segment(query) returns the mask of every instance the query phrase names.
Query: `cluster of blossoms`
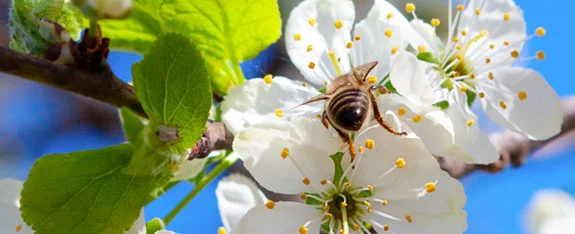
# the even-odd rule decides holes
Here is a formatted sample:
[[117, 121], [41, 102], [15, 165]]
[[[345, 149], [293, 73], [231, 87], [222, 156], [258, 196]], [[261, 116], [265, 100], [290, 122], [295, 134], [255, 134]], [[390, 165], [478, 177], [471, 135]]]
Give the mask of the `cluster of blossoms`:
[[[439, 19], [432, 19], [428, 24], [417, 17], [415, 4], [408, 3], [404, 10], [414, 18], [408, 21], [397, 8], [384, 0], [376, 0], [366, 18], [355, 24], [355, 9], [351, 0], [304, 0], [292, 10], [285, 32], [286, 47], [292, 61], [309, 83], [268, 75], [261, 79], [253, 79], [231, 90], [222, 105], [222, 119], [235, 135], [234, 149], [248, 170], [263, 187], [275, 192], [300, 195], [301, 202], [274, 202], [266, 199], [254, 185], [248, 185], [237, 178], [224, 181], [218, 194], [225, 226], [220, 233], [363, 233], [462, 233], [467, 229], [466, 214], [463, 210], [466, 198], [461, 184], [441, 170], [433, 155], [456, 158], [470, 163], [489, 164], [500, 158], [498, 152], [478, 126], [477, 116], [469, 107], [478, 99], [490, 120], [503, 127], [533, 139], [544, 140], [559, 132], [562, 121], [560, 99], [540, 74], [533, 70], [511, 66], [518, 62], [546, 57], [542, 51], [532, 56], [520, 56], [525, 41], [545, 34], [544, 28], [538, 28], [534, 34], [528, 36], [522, 13], [512, 0], [474, 0], [454, 6], [449, 0], [448, 35], [444, 41], [438, 37], [435, 29], [441, 25]], [[358, 146], [355, 161], [347, 150], [348, 145], [335, 132], [333, 126], [324, 127], [320, 120], [325, 109], [322, 102], [301, 104], [331, 89], [337, 78], [362, 65], [374, 61], [378, 63], [366, 76], [366, 81], [373, 85], [381, 85], [390, 90], [377, 95], [377, 106], [384, 120], [394, 128], [409, 133], [405, 136], [390, 134], [369, 115], [360, 130], [350, 133]]]

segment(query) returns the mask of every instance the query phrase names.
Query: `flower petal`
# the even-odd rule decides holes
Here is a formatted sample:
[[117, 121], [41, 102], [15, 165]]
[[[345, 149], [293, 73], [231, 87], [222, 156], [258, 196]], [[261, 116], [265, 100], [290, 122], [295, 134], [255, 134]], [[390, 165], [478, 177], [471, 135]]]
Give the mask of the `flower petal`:
[[[529, 203], [526, 215], [528, 226], [532, 233], [540, 233], [544, 224], [552, 220], [556, 220], [565, 217], [575, 217], [575, 199], [568, 193], [559, 189], [543, 189], [535, 192], [532, 196]], [[554, 232], [557, 233], [565, 233], [563, 232]], [[552, 231], [547, 233], [553, 233]]]
[[173, 176], [170, 180], [173, 181], [186, 180], [191, 179], [197, 176], [203, 169], [206, 163], [207, 163], [208, 157], [204, 158], [198, 158], [191, 160], [186, 160], [178, 166], [178, 169], [174, 171]]
[[411, 27], [424, 39], [426, 43], [423, 43], [416, 46], [413, 48], [418, 48], [419, 45], [422, 45], [426, 47], [428, 51], [433, 52], [431, 53], [436, 54], [441, 51], [442, 43], [440, 39], [436, 33], [435, 29], [429, 24], [420, 19], [413, 19], [410, 23]]
[[220, 181], [217, 186], [216, 193], [221, 218], [225, 229], [229, 231], [234, 230], [236, 226], [247, 212], [254, 207], [265, 204], [266, 200], [267, 200], [263, 194], [252, 180], [240, 174], [231, 174]]
[[12, 179], [0, 179], [0, 233], [12, 234], [33, 233], [32, 229], [25, 224], [21, 217], [21, 214], [19, 209], [20, 205], [20, 192], [21, 192], [23, 183], [20, 181]]
[[[539, 73], [531, 69], [515, 67], [509, 68], [502, 68], [491, 71], [495, 80], [483, 79], [477, 85], [485, 94], [485, 98], [482, 99], [482, 103], [487, 116], [493, 121], [502, 126], [525, 135], [532, 139], [543, 140], [553, 136], [560, 132], [562, 121], [563, 123], [562, 108], [560, 99], [554, 90]], [[501, 104], [502, 100], [506, 108], [503, 109]]]
[[[381, 197], [388, 199], [397, 199], [418, 197], [424, 184], [430, 181], [435, 181], [439, 176], [439, 165], [434, 157], [430, 154], [421, 140], [415, 137], [401, 137], [393, 135], [380, 127], [369, 130], [362, 135], [357, 137], [356, 141], [356, 145], [362, 145], [369, 140], [373, 140], [375, 144], [373, 149], [365, 149], [365, 153], [359, 153], [356, 159], [358, 161], [354, 171], [357, 171], [351, 180], [352, 184], [367, 185], [371, 185], [375, 187], [374, 196]], [[396, 168], [396, 161], [401, 157], [406, 163], [405, 167], [401, 168]]]
[[142, 207], [140, 214], [138, 218], [129, 230], [125, 231], [125, 234], [146, 234], [147, 232], [146, 227], [146, 223], [144, 214], [144, 210]]
[[467, 105], [467, 98], [466, 94], [454, 88], [449, 94], [449, 101], [450, 105], [447, 110], [447, 113], [452, 120], [454, 132], [455, 145], [460, 145], [461, 148], [454, 151], [453, 155], [448, 155], [467, 162], [481, 164], [487, 164], [492, 163], [499, 159], [499, 154], [496, 148], [491, 143], [486, 135], [479, 129], [478, 124], [477, 116], [471, 111]]
[[221, 105], [223, 121], [233, 134], [237, 134], [242, 130], [247, 127], [262, 121], [267, 118], [278, 118], [275, 113], [275, 110], [283, 110], [285, 115], [296, 115], [315, 116], [321, 112], [323, 102], [317, 102], [293, 108], [320, 94], [317, 90], [308, 86], [304, 87], [302, 82], [293, 81], [283, 77], [275, 77], [269, 85], [262, 79], [252, 79], [247, 81], [242, 85], [233, 88], [228, 94], [225, 101]]
[[[336, 58], [341, 59], [339, 63], [342, 74], [350, 70], [349, 59], [346, 48], [346, 44], [350, 41], [350, 34], [355, 18], [355, 9], [352, 1], [346, 0], [308, 0], [302, 2], [292, 10], [288, 19], [285, 33], [286, 49], [293, 63], [310, 82], [321, 85], [333, 78], [337, 77], [336, 71], [327, 52], [334, 52]], [[309, 67], [310, 61], [317, 65], [314, 69]], [[310, 44], [312, 49], [308, 51]], [[335, 26], [341, 26], [339, 29]]]
[[[275, 192], [293, 194], [304, 192], [315, 192], [313, 188], [318, 188], [320, 181], [333, 179], [334, 166], [329, 156], [341, 150], [344, 145], [340, 139], [332, 135], [318, 120], [304, 117], [294, 118], [291, 122], [278, 120], [263, 123], [247, 128], [235, 137], [233, 147], [243, 161], [246, 168], [262, 186]], [[306, 177], [311, 182], [308, 186], [302, 182]]]
[[416, 106], [430, 106], [438, 100], [438, 91], [434, 86], [438, 86], [438, 81], [433, 72], [428, 73], [428, 69], [432, 69], [430, 64], [420, 61], [412, 54], [408, 52], [403, 51], [392, 57], [390, 78], [393, 85], [398, 92]]
[[319, 219], [322, 215], [321, 212], [312, 206], [306, 205], [302, 203], [288, 202], [278, 202], [273, 209], [269, 209], [265, 206], [258, 206], [252, 209], [247, 213], [234, 230], [232, 230], [231, 234], [267, 234], [271, 233], [278, 234], [287, 234], [298, 233], [301, 226], [311, 221], [307, 227], [309, 233], [319, 233], [320, 227]]

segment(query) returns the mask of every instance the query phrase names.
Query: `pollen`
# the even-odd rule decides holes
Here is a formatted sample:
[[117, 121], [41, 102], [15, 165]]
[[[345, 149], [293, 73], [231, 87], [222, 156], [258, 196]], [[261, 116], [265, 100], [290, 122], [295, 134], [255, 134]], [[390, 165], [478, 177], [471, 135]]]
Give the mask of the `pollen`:
[[393, 13], [388, 13], [386, 17], [387, 19], [391, 19], [394, 15]]
[[375, 190], [374, 189], [374, 187], [370, 185], [367, 185], [367, 188], [371, 191]]
[[394, 54], [396, 54], [399, 48], [398, 46], [393, 46], [395, 47], [392, 47], [391, 53]]
[[385, 230], [383, 231], [387, 231], [385, 232], [389, 231], [389, 225], [385, 224], [387, 225], [384, 225], [383, 229]]
[[419, 47], [418, 45], [418, 50], [420, 53], [423, 52], [427, 51], [427, 49], [424, 45], [420, 45]]
[[390, 38], [392, 35], [392, 31], [390, 29], [386, 29], [384, 33], [386, 37]]
[[301, 234], [307, 234], [308, 232], [308, 230], [306, 226], [302, 225], [301, 227], [300, 225], [299, 232]]
[[486, 58], [485, 61], [486, 64], [488, 64], [492, 61], [491, 60], [490, 58]]
[[283, 148], [282, 153], [281, 151], [280, 156], [283, 158], [281, 159], [286, 159], [289, 155], [289, 149], [287, 148]]
[[454, 37], [453, 40], [453, 42], [458, 43], [460, 41], [458, 37]]
[[299, 33], [294, 33], [293, 38], [295, 41], [300, 41], [302, 38], [301, 34]]
[[475, 120], [473, 119], [469, 119], [471, 120], [467, 121], [466, 125], [469, 127], [471, 127], [475, 122]]
[[375, 144], [374, 140], [372, 139], [367, 139], [365, 143], [365, 148], [372, 149], [374, 148]]
[[350, 49], [353, 47], [353, 42], [348, 42], [346, 45], [347, 48]]
[[425, 187], [427, 193], [431, 193], [435, 191], [436, 190], [436, 186], [435, 183], [427, 183], [426, 182]]
[[467, 31], [466, 30], [462, 30], [461, 33], [462, 36], [466, 36], [467, 35]]
[[509, 21], [510, 19], [510, 14], [509, 13], [505, 13], [504, 16], [504, 21]]
[[416, 123], [418, 123], [422, 121], [423, 119], [420, 115], [416, 115], [412, 117], [412, 121]]
[[495, 48], [495, 44], [490, 44], [490, 49], [494, 49]]
[[303, 184], [307, 185], [311, 184], [310, 183], [309, 177], [308, 179], [307, 177], [303, 179], [302, 182]]
[[510, 53], [511, 57], [516, 58], [520, 57], [519, 56], [519, 52], [516, 50], [515, 50]]
[[306, 199], [307, 201], [307, 195], [304, 193], [303, 192], [300, 196], [300, 199], [305, 201]]
[[310, 46], [309, 44], [306, 50], [307, 52], [311, 52], [313, 49], [313, 45], [310, 44]]
[[402, 107], [398, 109], [397, 112], [399, 116], [404, 116], [406, 113], [406, 108]]
[[481, 92], [478, 94], [480, 99], [484, 98], [485, 96], [486, 95], [482, 92]]
[[356, 36], [354, 37], [355, 41], [359, 41], [361, 38], [362, 37], [358, 35], [354, 35]]
[[284, 115], [283, 110], [279, 109], [277, 109], [274, 111], [276, 116], [280, 118], [282, 118]]
[[22, 228], [22, 224], [18, 224], [15, 229], [17, 231], [15, 232], [20, 232], [21, 231], [23, 227]]
[[412, 217], [410, 216], [412, 215], [406, 215], [405, 218], [406, 219], [408, 223], [412, 223], [413, 221]]
[[491, 73], [488, 73], [488, 77], [490, 80], [494, 80], [494, 76], [493, 73], [489, 72]]
[[405, 9], [407, 13], [411, 13], [415, 11], [416, 9], [416, 8], [415, 4], [411, 3], [407, 3], [405, 7]]
[[369, 76], [367, 79], [367, 81], [371, 84], [373, 84], [377, 82], [377, 77], [375, 76]]
[[320, 181], [320, 184], [323, 185], [327, 184], [327, 180], [323, 179], [325, 180]]
[[271, 74], [267, 74], [269, 75], [264, 76], [264, 82], [267, 84], [271, 84], [273, 79], [273, 76]]
[[499, 103], [500, 107], [504, 110], [508, 107], [507, 106], [504, 101], [500, 101]]
[[345, 202], [341, 202], [341, 206], [343, 207], [347, 207], [348, 204]]
[[461, 92], [466, 92], [468, 90], [467, 86], [463, 85], [462, 86], [460, 89]]
[[536, 56], [538, 60], [542, 60], [545, 59], [545, 55], [544, 51], [538, 51], [536, 54]]
[[343, 22], [340, 20], [336, 20], [338, 21], [335, 21], [334, 25], [336, 29], [339, 29], [343, 27]]
[[270, 200], [268, 200], [265, 204], [266, 208], [271, 209], [273, 209], [275, 206], [275, 202], [274, 202]]
[[522, 101], [527, 99], [527, 93], [524, 91], [519, 91], [517, 95], [520, 100]]
[[481, 9], [479, 8], [475, 8], [475, 14], [479, 16], [481, 13]]
[[315, 63], [314, 62], [310, 62], [308, 65], [308, 68], [313, 69], [315, 68]]
[[433, 27], [436, 27], [440, 25], [440, 20], [436, 18], [432, 18], [430, 22]]
[[457, 7], [458, 11], [463, 11], [464, 9], [464, 5], [462, 4], [458, 4]]
[[362, 153], [365, 151], [364, 147], [362, 146], [361, 145], [358, 149], [359, 152]]
[[308, 22], [310, 25], [310, 26], [314, 27], [316, 23], [316, 19], [314, 18], [310, 18], [308, 21]]
[[386, 206], [388, 204], [388, 200], [383, 200], [382, 202], [382, 206]]
[[396, 167], [398, 168], [402, 168], [406, 166], [406, 162], [405, 159], [401, 158], [398, 158], [395, 163]]
[[546, 30], [542, 27], [538, 27], [536, 30], [536, 33], [538, 37], [542, 37], [546, 34]]

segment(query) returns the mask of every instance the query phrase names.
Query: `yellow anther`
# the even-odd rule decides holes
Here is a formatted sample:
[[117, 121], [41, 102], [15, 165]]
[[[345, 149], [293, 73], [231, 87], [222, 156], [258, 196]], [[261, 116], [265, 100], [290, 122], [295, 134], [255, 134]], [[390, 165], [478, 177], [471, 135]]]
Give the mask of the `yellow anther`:
[[475, 122], [475, 120], [473, 119], [469, 119], [471, 120], [467, 121], [466, 125], [469, 127], [471, 127]]
[[510, 43], [508, 41], [504, 41], [503, 43], [505, 46], [509, 46]]
[[367, 79], [367, 81], [371, 84], [373, 84], [377, 82], [377, 77], [375, 76], [369, 76]]
[[319, 114], [316, 114], [316, 118], [321, 119], [323, 117]]
[[339, 29], [343, 27], [343, 22], [340, 20], [338, 20], [334, 22], [334, 25], [336, 29]]
[[308, 65], [308, 68], [313, 69], [315, 68], [315, 63], [314, 62], [310, 62]]
[[490, 80], [494, 80], [494, 76], [493, 73], [489, 72], [491, 73], [488, 73], [488, 77]]
[[467, 92], [468, 89], [467, 86], [463, 85], [462, 86], [460, 89], [461, 92]]
[[365, 143], [365, 148], [372, 149], [373, 149], [375, 145], [375, 141], [372, 139], [367, 139]]
[[470, 73], [469, 76], [470, 79], [475, 79], [476, 77], [474, 73]]
[[508, 107], [507, 106], [504, 101], [500, 101], [499, 103], [500, 107], [504, 110]]
[[367, 188], [371, 191], [375, 190], [374, 189], [374, 187], [370, 185], [367, 185]]
[[482, 92], [481, 91], [478, 95], [480, 99], [481, 97], [481, 99], [485, 97], [485, 94]]
[[18, 224], [15, 229], [17, 231], [15, 232], [20, 232], [21, 231], [23, 227], [22, 228], [22, 224]]
[[436, 18], [432, 18], [430, 22], [433, 27], [436, 27], [440, 25], [440, 20]]
[[219, 227], [218, 230], [218, 234], [227, 234], [227, 232], [224, 227]]
[[388, 200], [383, 200], [382, 202], [382, 206], [386, 206], [388, 204]]
[[415, 11], [416, 9], [416, 8], [415, 4], [411, 3], [407, 3], [405, 7], [405, 9], [407, 13], [411, 13]]
[[361, 145], [358, 149], [359, 152], [362, 153], [365, 151], [364, 147], [362, 146]]
[[545, 55], [544, 51], [538, 51], [536, 54], [536, 56], [538, 60], [542, 60], [545, 59]]
[[522, 101], [527, 99], [527, 93], [525, 91], [521, 91], [519, 92], [518, 93], [518, 98]]
[[359, 224], [355, 224], [354, 226], [354, 230], [357, 231], [360, 229], [360, 225]]
[[461, 45], [457, 45], [456, 47], [456, 51], [457, 49], [458, 51], [462, 50], [462, 46]]
[[457, 54], [456, 57], [458, 60], [462, 60], [463, 59], [463, 55], [461, 54]]
[[266, 208], [271, 209], [273, 209], [275, 206], [275, 202], [274, 202], [270, 200], [268, 200], [265, 204]]
[[475, 8], [475, 14], [479, 16], [481, 13], [481, 9], [479, 8]]
[[328, 211], [329, 210], [329, 206], [326, 205], [323, 207], [323, 211]]
[[346, 232], [342, 229], [340, 229], [339, 234], [344, 234]]
[[325, 213], [325, 215], [326, 217], [331, 218], [333, 215], [330, 213]]
[[342, 73], [339, 66], [337, 60], [336, 62], [335, 53], [332, 51], [330, 51], [327, 53], [332, 63], [332, 64], [334, 67], [338, 76], [342, 75]]
[[282, 153], [281, 151], [280, 156], [283, 158], [281, 159], [286, 159], [289, 155], [289, 149], [287, 148], [283, 148]]
[[412, 223], [413, 221], [412, 217], [410, 215], [406, 215], [405, 218], [406, 219], [408, 223]]
[[324, 81], [324, 85], [327, 86], [330, 84], [326, 81]]
[[327, 184], [327, 180], [323, 179], [325, 180], [321, 180], [320, 183], [322, 185], [323, 185]]
[[353, 42], [348, 42], [346, 45], [347, 48], [350, 49], [353, 47]]
[[341, 206], [343, 207], [347, 207], [348, 204], [345, 202], [341, 202]]
[[310, 46], [309, 44], [306, 50], [307, 52], [311, 52], [313, 49], [313, 45], [310, 44]]
[[373, 210], [369, 207], [366, 209], [367, 213], [371, 213], [372, 211]]
[[459, 77], [460, 75], [461, 74], [457, 71], [455, 71], [452, 73], [453, 77]]
[[383, 229], [385, 230], [383, 231], [389, 231], [389, 225], [385, 224], [387, 225], [384, 225]]
[[402, 107], [398, 109], [397, 112], [399, 116], [404, 116], [406, 113], [406, 108]]
[[391, 53], [394, 54], [396, 54], [399, 48], [398, 46], [393, 46], [395, 47], [392, 47]]
[[458, 43], [459, 42], [459, 38], [458, 37], [454, 37], [453, 40], [453, 42]]
[[494, 49], [495, 48], [495, 44], [490, 44], [490, 49]]
[[293, 38], [295, 41], [300, 41], [302, 38], [300, 33], [294, 33]]
[[368, 201], [364, 201], [364, 204], [368, 207], [372, 206], [371, 205]]
[[510, 17], [510, 14], [508, 13], [504, 13], [504, 18], [503, 16], [504, 20], [505, 21], [509, 21]]
[[351, 183], [348, 181], [343, 184], [347, 187], [351, 187]]
[[386, 17], [387, 19], [391, 19], [394, 15], [393, 13], [388, 13]]
[[398, 158], [395, 163], [396, 167], [398, 168], [402, 168], [406, 166], [406, 162], [405, 159], [401, 158]]
[[480, 35], [484, 37], [488, 36], [489, 35], [489, 31], [485, 29], [484, 29], [480, 31]]
[[542, 37], [546, 34], [546, 30], [542, 27], [538, 27], [536, 30], [536, 33], [538, 37]]
[[515, 58], [519, 57], [519, 52], [516, 50], [515, 50], [510, 53], [511, 57]]
[[418, 123], [422, 121], [423, 119], [420, 115], [416, 115], [412, 117], [412, 121], [416, 123]]
[[315, 26], [316, 23], [316, 19], [312, 18], [311, 17], [308, 21], [311, 27], [312, 25], [312, 27]]
[[176, 172], [180, 170], [180, 167], [177, 165], [173, 165], [173, 171]]
[[357, 35], [356, 34], [354, 38], [357, 42], [358, 41], [361, 39], [361, 36]]
[[418, 45], [418, 50], [420, 53], [423, 52], [427, 51], [427, 49], [424, 45], [420, 45], [419, 47]]
[[467, 31], [466, 30], [462, 30], [461, 33], [462, 36], [466, 36], [467, 35]]
[[265, 76], [264, 77], [264, 82], [267, 84], [271, 84], [273, 79], [273, 76], [269, 74]]
[[307, 83], [302, 83], [303, 88], [304, 87], [307, 87]]
[[306, 199], [307, 201], [307, 195], [304, 193], [303, 192], [300, 196], [300, 199], [305, 201]]
[[282, 118], [284, 115], [283, 110], [279, 109], [277, 109], [274, 111], [276, 116], [280, 118]]
[[464, 5], [462, 4], [458, 4], [457, 7], [458, 12], [459, 11], [463, 11], [464, 9]]
[[390, 29], [386, 29], [384, 33], [386, 37], [390, 38], [392, 35], [392, 31]]
[[435, 191], [436, 190], [436, 186], [435, 183], [427, 183], [426, 182], [425, 187], [427, 193], [431, 193]]
[[300, 226], [299, 231], [300, 234], [307, 234], [308, 232], [308, 230], [306, 226], [305, 225], [301, 225], [303, 226]]
[[307, 177], [303, 179], [302, 182], [303, 184], [307, 185], [311, 184], [310, 183], [309, 177], [308, 179]]
[[486, 64], [488, 64], [492, 61], [491, 60], [490, 58], [486, 58], [485, 61]]

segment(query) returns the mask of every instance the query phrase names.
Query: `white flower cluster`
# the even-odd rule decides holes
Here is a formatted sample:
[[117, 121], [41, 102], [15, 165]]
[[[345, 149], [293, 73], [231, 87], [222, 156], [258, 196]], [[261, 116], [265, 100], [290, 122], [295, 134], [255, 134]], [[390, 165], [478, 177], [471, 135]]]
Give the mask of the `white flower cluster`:
[[[466, 198], [461, 184], [441, 170], [433, 155], [456, 158], [470, 163], [489, 164], [499, 159], [499, 153], [479, 127], [477, 117], [469, 107], [478, 99], [490, 120], [503, 127], [533, 139], [542, 140], [553, 136], [559, 132], [562, 121], [560, 99], [540, 74], [532, 70], [511, 65], [525, 60], [545, 58], [543, 51], [533, 56], [522, 56], [521, 50], [526, 40], [545, 35], [545, 30], [539, 27], [533, 35], [527, 35], [521, 9], [511, 0], [474, 0], [454, 6], [449, 0], [448, 38], [443, 41], [435, 32], [441, 21], [433, 18], [428, 24], [417, 17], [415, 4], [408, 3], [404, 10], [414, 18], [410, 22], [392, 5], [384, 0], [376, 0], [367, 17], [355, 24], [354, 3], [350, 0], [303, 0], [290, 14], [285, 32], [286, 47], [292, 61], [309, 83], [268, 75], [261, 79], [253, 79], [231, 90], [222, 105], [222, 119], [236, 136], [233, 148], [260, 185], [274, 192], [300, 195], [302, 202], [273, 202], [263, 197], [254, 185], [243, 185], [246, 179], [225, 179], [217, 195], [225, 226], [219, 233], [257, 234], [262, 233], [387, 233], [462, 233], [467, 229], [466, 214], [463, 210]], [[353, 117], [367, 111], [367, 118], [353, 123], [361, 125], [356, 131], [341, 131], [325, 113], [332, 109], [344, 110], [344, 105], [355, 105]], [[366, 83], [366, 89], [335, 97], [338, 88], [356, 85], [353, 81], [343, 83], [337, 78], [351, 73]], [[339, 98], [340, 105], [328, 105], [330, 98]], [[369, 101], [356, 95], [374, 97]]]

